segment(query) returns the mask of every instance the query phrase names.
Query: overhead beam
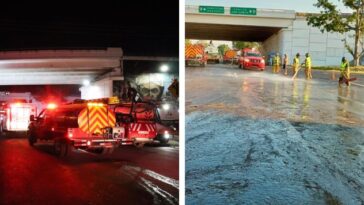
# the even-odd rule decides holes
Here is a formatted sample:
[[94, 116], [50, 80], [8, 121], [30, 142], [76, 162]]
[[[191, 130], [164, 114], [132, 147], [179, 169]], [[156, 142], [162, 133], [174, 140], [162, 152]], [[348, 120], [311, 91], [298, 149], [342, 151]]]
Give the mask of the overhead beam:
[[245, 26], [244, 26], [211, 24], [186, 23], [186, 39], [200, 39], [219, 40], [242, 41], [255, 41], [260, 42], [264, 41], [272, 35], [277, 32], [283, 28], [271, 27]]
[[124, 55], [123, 60], [136, 61], [179, 61], [179, 58], [175, 57], [165, 57], [149, 56], [125, 56]]
[[78, 75], [56, 76], [47, 76], [47, 77], [36, 75], [17, 75], [15, 76], [0, 76], [0, 85], [40, 85], [61, 84], [82, 84], [82, 80], [85, 79], [92, 79], [96, 77], [97, 76], [91, 75]]

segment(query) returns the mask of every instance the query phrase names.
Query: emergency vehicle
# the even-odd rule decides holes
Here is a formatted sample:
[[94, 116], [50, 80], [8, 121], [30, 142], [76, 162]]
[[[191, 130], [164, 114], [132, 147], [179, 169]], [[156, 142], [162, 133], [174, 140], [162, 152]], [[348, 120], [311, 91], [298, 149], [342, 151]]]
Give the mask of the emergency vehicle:
[[246, 69], [258, 69], [262, 71], [265, 70], [265, 61], [264, 59], [258, 50], [253, 49], [249, 48], [245, 48], [241, 51], [241, 55], [239, 59], [239, 68]]
[[169, 140], [174, 136], [172, 135], [178, 135], [179, 123], [179, 112], [178, 101], [168, 100], [160, 102], [157, 106], [158, 113], [159, 117], [159, 122], [161, 122], [157, 124], [157, 129], [158, 133], [156, 139], [158, 141], [162, 144], [167, 144]]
[[153, 143], [157, 135], [157, 129], [158, 115], [156, 111], [156, 105], [151, 102], [129, 102], [127, 103], [120, 103], [114, 106], [114, 110], [116, 117], [116, 121], [117, 125], [114, 129], [113, 133], [121, 133], [117, 139], [118, 139], [121, 145], [127, 145], [132, 144], [138, 147], [143, 147], [147, 143]]
[[223, 58], [223, 63], [228, 64], [226, 63], [232, 64], [236, 64], [238, 63], [237, 52], [236, 50], [227, 50], [224, 55]]
[[108, 133], [109, 128], [115, 127], [116, 121], [114, 112], [105, 103], [85, 101], [81, 100], [73, 103], [62, 105], [50, 104], [36, 117], [33, 115], [30, 116], [30, 122], [27, 134], [28, 136], [29, 143], [32, 147], [39, 140], [53, 141], [54, 151], [57, 156], [66, 156], [70, 150], [74, 148], [94, 152], [106, 154], [107, 153], [111, 153], [118, 144], [118, 140], [120, 133]]
[[220, 63], [220, 55], [217, 47], [212, 44], [212, 42], [210, 42], [210, 44], [206, 46], [205, 51], [205, 52], [207, 56], [207, 63], [211, 63], [216, 64]]
[[34, 104], [30, 103], [29, 104], [26, 100], [18, 99], [19, 100], [14, 100], [6, 102], [2, 102], [0, 106], [0, 132], [7, 131], [27, 131], [29, 122], [29, 117], [32, 115], [36, 115], [37, 113], [37, 108]]
[[205, 67], [207, 63], [207, 55], [205, 55], [204, 49], [203, 45], [197, 44], [193, 44], [195, 45], [189, 44], [191, 45], [186, 45], [185, 54], [185, 65], [188, 66], [198, 66]]

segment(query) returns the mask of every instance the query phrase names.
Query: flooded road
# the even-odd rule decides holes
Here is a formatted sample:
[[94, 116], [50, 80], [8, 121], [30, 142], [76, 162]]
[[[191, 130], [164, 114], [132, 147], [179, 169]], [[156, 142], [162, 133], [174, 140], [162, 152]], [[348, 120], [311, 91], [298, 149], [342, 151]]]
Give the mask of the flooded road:
[[111, 155], [101, 155], [75, 151], [64, 159], [57, 158], [53, 153], [52, 147], [43, 142], [38, 144], [34, 147], [29, 147], [27, 139], [16, 136], [9, 137], [0, 135], [0, 204], [108, 204], [178, 204], [178, 190], [179, 185], [178, 176], [178, 148], [170, 147], [157, 147], [151, 146], [138, 149], [132, 146], [124, 146], [115, 150]]
[[343, 86], [339, 88], [337, 84], [338, 72], [335, 77], [331, 72], [313, 71], [313, 80], [305, 81], [301, 72], [295, 81], [284, 75], [272, 74], [268, 68], [265, 72], [242, 70], [227, 65], [210, 65], [206, 68], [186, 68], [186, 204], [279, 204], [364, 204], [364, 96], [363, 77], [353, 74], [358, 80], [350, 87]]

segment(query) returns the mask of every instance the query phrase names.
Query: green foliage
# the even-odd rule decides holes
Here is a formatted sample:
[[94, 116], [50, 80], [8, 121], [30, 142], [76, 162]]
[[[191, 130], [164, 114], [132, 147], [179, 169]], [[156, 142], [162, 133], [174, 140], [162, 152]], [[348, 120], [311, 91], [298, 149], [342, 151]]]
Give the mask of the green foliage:
[[236, 49], [240, 49], [238, 50], [245, 48], [257, 48], [259, 51], [261, 47], [261, 44], [257, 42], [253, 42], [237, 41], [233, 41], [232, 44], [233, 44], [233, 48]]
[[210, 43], [210, 41], [204, 40], [200, 40], [196, 42], [198, 43], [196, 44], [201, 44], [202, 45], [206, 48]]
[[227, 50], [229, 50], [229, 46], [225, 44], [220, 45], [218, 46], [218, 50], [220, 55], [224, 55]]
[[[316, 66], [312, 67], [312, 69], [317, 70], [335, 71], [339, 71], [342, 69], [338, 66]], [[350, 67], [351, 72], [355, 73], [359, 73], [360, 74], [364, 73], [364, 66], [352, 66], [354, 67]]]
[[317, 0], [317, 4], [314, 4], [317, 8], [322, 9], [319, 14], [311, 14], [307, 16], [308, 25], [319, 28], [323, 32], [334, 32], [345, 33], [351, 31], [355, 31], [354, 40], [355, 38], [354, 49], [348, 44], [346, 39], [343, 39], [345, 47], [348, 51], [354, 58], [355, 65], [359, 65], [359, 59], [364, 53], [363, 51], [359, 52], [360, 44], [364, 45], [362, 39], [362, 33], [364, 30], [364, 0], [341, 0], [344, 6], [352, 10], [352, 13], [346, 14], [341, 13], [337, 6], [328, 0]]

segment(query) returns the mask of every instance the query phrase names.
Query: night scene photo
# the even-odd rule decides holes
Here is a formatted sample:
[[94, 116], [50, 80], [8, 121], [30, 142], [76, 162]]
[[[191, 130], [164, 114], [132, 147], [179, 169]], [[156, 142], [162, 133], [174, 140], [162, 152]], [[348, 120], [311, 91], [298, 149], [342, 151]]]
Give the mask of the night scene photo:
[[166, 204], [179, 204], [179, 45], [179, 1], [160, 1], [104, 1], [72, 2], [37, 2], [15, 3], [1, 2], [0, 24], [0, 204], [10, 205], [17, 204]]

